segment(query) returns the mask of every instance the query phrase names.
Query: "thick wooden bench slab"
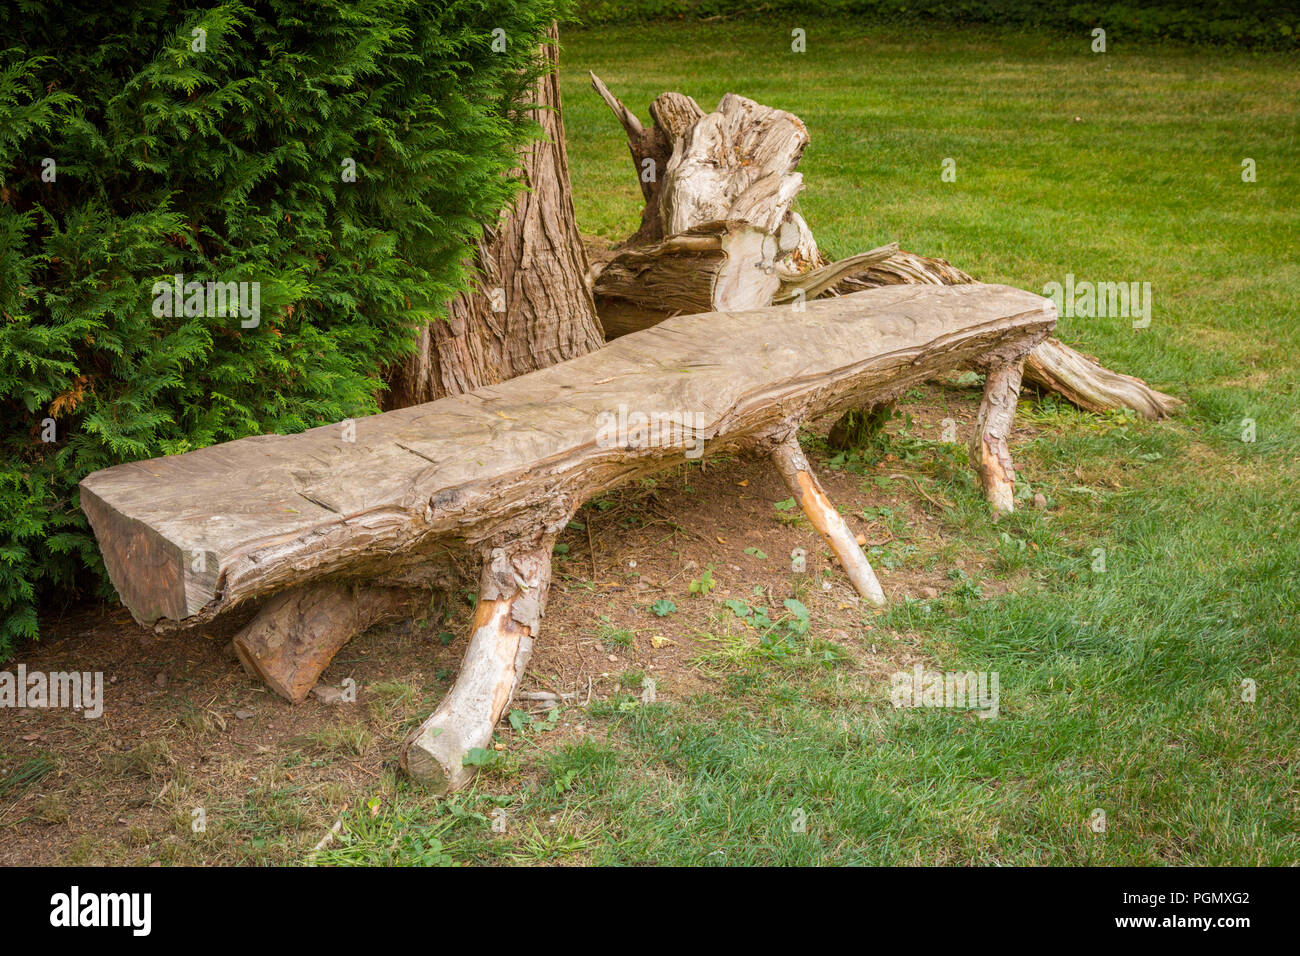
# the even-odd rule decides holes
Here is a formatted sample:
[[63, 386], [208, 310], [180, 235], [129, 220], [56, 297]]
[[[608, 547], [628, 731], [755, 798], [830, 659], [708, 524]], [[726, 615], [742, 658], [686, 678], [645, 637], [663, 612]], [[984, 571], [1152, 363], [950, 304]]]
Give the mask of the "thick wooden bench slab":
[[804, 313], [779, 306], [742, 313], [679, 317], [612, 343], [596, 353], [476, 392], [356, 420], [354, 442], [345, 441], [344, 426], [324, 426], [291, 436], [256, 436], [180, 455], [114, 466], [86, 477], [81, 484], [81, 502], [103, 550], [111, 580], [125, 604], [141, 623], [203, 619], [242, 601], [317, 577], [348, 572], [366, 575], [401, 563], [397, 555], [446, 539], [485, 537], [520, 509], [542, 508], [559, 513], [623, 479], [641, 457], [681, 460], [685, 448], [597, 448], [598, 416], [625, 406], [633, 410], [701, 413], [706, 447], [719, 437], [738, 440], [815, 405], [818, 413], [899, 394], [936, 371], [968, 365], [1000, 349], [1019, 350], [1051, 329], [1055, 319], [1050, 300], [1006, 286], [886, 287], [808, 304]]
[[[180, 455], [116, 466], [85, 477], [80, 501], [100, 544], [111, 580], [137, 621], [161, 628], [198, 623], [245, 602], [296, 588], [298, 605], [274, 613], [304, 616], [302, 589], [325, 582], [388, 588], [430, 582], [455, 553], [477, 552], [484, 557], [484, 595], [540, 592], [540, 605], [512, 618], [534, 634], [549, 575], [550, 543], [584, 500], [634, 477], [677, 465], [704, 442], [704, 454], [747, 448], [770, 452], [813, 524], [824, 534], [864, 597], [883, 600], [873, 574], [809, 471], [794, 436], [807, 417], [889, 400], [940, 371], [973, 366], [987, 370], [986, 392], [971, 456], [994, 507], [1010, 510], [1013, 473], [1005, 445], [1024, 355], [1056, 325], [1052, 301], [1011, 287], [977, 284], [953, 286], [894, 286], [792, 306], [678, 317], [620, 339], [587, 356], [467, 394], [292, 435], [252, 437]], [[627, 414], [688, 414], [693, 430], [649, 447], [609, 440], [607, 425], [623, 408]], [[316, 639], [274, 631], [258, 648]], [[307, 603], [318, 620], [332, 613], [315, 598]], [[368, 615], [355, 614], [350, 626], [364, 627]], [[482, 627], [513, 627], [484, 618]], [[478, 608], [490, 617], [493, 598]]]

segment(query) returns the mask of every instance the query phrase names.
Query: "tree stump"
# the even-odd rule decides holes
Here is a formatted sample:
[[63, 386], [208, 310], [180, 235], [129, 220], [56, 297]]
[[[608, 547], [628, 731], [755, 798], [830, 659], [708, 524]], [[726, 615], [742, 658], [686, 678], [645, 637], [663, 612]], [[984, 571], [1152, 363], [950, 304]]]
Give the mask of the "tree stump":
[[[652, 105], [689, 103], [691, 108], [670, 110], [671, 122], [645, 130], [632, 112], [592, 73], [593, 84], [627, 133], [634, 160], [658, 162], [665, 149], [672, 148], [661, 182], [641, 185], [646, 204], [640, 230], [619, 246], [614, 257], [592, 269], [594, 298], [602, 318], [609, 314], [612, 336], [638, 330], [679, 312], [675, 299], [656, 283], [601, 282], [601, 267], [623, 273], [654, 243], [657, 268], [667, 275], [677, 270], [662, 259], [672, 254], [674, 237], [713, 222], [746, 223], [768, 236], [768, 243], [749, 241], [730, 256], [749, 255], [749, 267], [732, 261], [727, 268], [742, 276], [771, 273], [781, 279], [768, 302], [774, 304], [897, 284], [965, 284], [976, 280], [945, 261], [887, 247], [832, 263], [823, 256], [807, 224], [792, 205], [804, 182], [796, 169], [809, 137], [805, 125], [791, 113], [767, 107], [732, 93], [725, 94], [714, 112], [697, 114], [698, 104], [680, 94], [662, 94]], [[1158, 419], [1169, 415], [1183, 402], [1151, 388], [1139, 379], [1108, 370], [1055, 339], [1048, 339], [1027, 359], [1023, 377], [1038, 388], [1056, 393], [1088, 411], [1128, 408], [1147, 418]], [[735, 286], [719, 284], [710, 311], [724, 310]], [[762, 297], [772, 285], [754, 281], [746, 287], [745, 303]]]

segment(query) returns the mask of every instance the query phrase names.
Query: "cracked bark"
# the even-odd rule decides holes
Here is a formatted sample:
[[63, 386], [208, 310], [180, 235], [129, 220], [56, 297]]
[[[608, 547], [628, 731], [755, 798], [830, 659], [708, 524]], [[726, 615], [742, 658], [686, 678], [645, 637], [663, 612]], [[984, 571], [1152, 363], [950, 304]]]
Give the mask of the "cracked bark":
[[554, 25], [540, 51], [550, 67], [537, 85], [533, 115], [545, 134], [523, 150], [519, 172], [525, 186], [499, 223], [485, 230], [476, 259], [477, 274], [473, 289], [450, 302], [446, 319], [432, 322], [422, 330], [416, 352], [386, 374], [389, 390], [380, 398], [385, 410], [413, 406], [499, 382], [591, 352], [604, 344], [604, 336], [585, 278], [589, 266], [575, 219], [558, 79], [558, 30]]

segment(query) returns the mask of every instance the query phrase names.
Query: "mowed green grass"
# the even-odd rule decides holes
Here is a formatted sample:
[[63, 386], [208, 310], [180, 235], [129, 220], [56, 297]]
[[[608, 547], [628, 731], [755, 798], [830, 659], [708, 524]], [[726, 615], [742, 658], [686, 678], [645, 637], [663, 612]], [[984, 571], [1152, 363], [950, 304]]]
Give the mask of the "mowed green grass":
[[[1009, 594], [972, 579], [937, 601], [896, 603], [870, 633], [885, 654], [906, 644], [943, 669], [999, 672], [1001, 716], [890, 707], [887, 683], [816, 655], [779, 656], [742, 648], [724, 665], [716, 691], [682, 702], [638, 706], [632, 694], [583, 714], [599, 739], [552, 752], [521, 745], [470, 793], [441, 804], [390, 780], [397, 799], [319, 862], [393, 860], [389, 833], [428, 825], [452, 860], [692, 864], [1291, 864], [1299, 859], [1297, 622], [1300, 616], [1297, 354], [1300, 350], [1300, 77], [1293, 59], [1215, 51], [1119, 47], [1094, 56], [1083, 38], [947, 31], [920, 38], [862, 24], [813, 22], [787, 25], [723, 24], [568, 31], [563, 48], [563, 96], [578, 217], [584, 231], [618, 239], [634, 230], [641, 202], [620, 130], [586, 82], [592, 68], [641, 116], [659, 91], [682, 90], [710, 110], [727, 90], [797, 113], [811, 130], [800, 208], [826, 250], [839, 257], [895, 239], [911, 250], [944, 257], [981, 278], [1033, 289], [1065, 279], [1151, 282], [1155, 306], [1151, 328], [1134, 331], [1128, 319], [1062, 319], [1062, 339], [1189, 401], [1177, 420], [1157, 424], [1077, 413], [1050, 401], [1022, 400], [1021, 415], [1042, 431], [1016, 451], [1026, 479], [1060, 506], [1047, 517], [1028, 508], [994, 528], [963, 477], [936, 453], [915, 465], [956, 508], [944, 562], [970, 548], [1002, 554], [990, 576], [1016, 580]], [[487, 814], [498, 804], [510, 809], [509, 832], [491, 834]], [[789, 27], [807, 29], [808, 52], [789, 53]], [[1259, 181], [1242, 183], [1241, 161], [1255, 159]], [[957, 182], [941, 182], [941, 162], [956, 160]], [[1087, 826], [1097, 808], [1106, 812], [1105, 833]], [[1256, 441], [1242, 442], [1243, 418], [1255, 421]], [[1096, 548], [1106, 549], [1106, 572], [1092, 571]], [[1255, 681], [1256, 700], [1243, 701], [1243, 681]], [[512, 785], [521, 772], [540, 785]], [[397, 861], [428, 859], [418, 848]]]

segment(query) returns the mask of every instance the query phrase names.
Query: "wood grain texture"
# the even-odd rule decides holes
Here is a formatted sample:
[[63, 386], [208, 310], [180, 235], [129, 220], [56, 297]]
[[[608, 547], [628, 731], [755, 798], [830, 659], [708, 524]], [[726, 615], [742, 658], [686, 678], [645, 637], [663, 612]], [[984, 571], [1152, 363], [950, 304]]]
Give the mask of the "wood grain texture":
[[[605, 304], [622, 299], [636, 306], [651, 300], [667, 315], [750, 309], [773, 304], [782, 282], [769, 266], [776, 245], [762, 230], [743, 222], [705, 223], [663, 241], [624, 250], [607, 263], [595, 281], [593, 294]], [[607, 335], [616, 338], [622, 329], [606, 328]], [[769, 268], [763, 269], [765, 257]]]
[[1088, 411], [1103, 412], [1128, 407], [1146, 419], [1158, 420], [1168, 417], [1184, 404], [1182, 400], [1153, 388], [1140, 379], [1107, 368], [1054, 338], [1042, 342], [1026, 360], [1024, 374], [1025, 380], [1041, 390], [1058, 393], [1077, 406]]
[[111, 580], [138, 622], [161, 627], [197, 623], [254, 598], [319, 580], [417, 577], [471, 547], [560, 529], [579, 504], [603, 490], [680, 463], [694, 442], [630, 447], [599, 440], [601, 416], [620, 410], [691, 414], [706, 454], [750, 447], [777, 424], [892, 399], [938, 372], [976, 364], [991, 353], [1010, 358], [1032, 349], [1056, 324], [1051, 300], [1003, 285], [895, 286], [810, 302], [802, 313], [785, 306], [671, 319], [568, 362], [468, 393], [355, 421], [355, 441], [337, 424], [289, 436], [257, 436], [163, 459], [120, 465], [88, 475], [81, 483], [81, 503], [99, 540]]
[[810, 137], [804, 124], [792, 114], [756, 103], [749, 99], [728, 92], [714, 111], [703, 115], [686, 131], [666, 168], [659, 206], [666, 235], [672, 236], [704, 222], [730, 220], [746, 221], [772, 234], [779, 229], [802, 186], [802, 176], [795, 170]]
[[666, 169], [685, 132], [704, 114], [692, 97], [670, 92], [662, 94], [650, 105], [651, 125], [646, 128], [637, 116], [616, 97], [596, 74], [589, 72], [593, 87], [618, 119], [626, 134], [636, 176], [643, 195], [644, 203], [640, 227], [626, 243], [640, 245], [657, 242], [665, 237], [660, 211], [660, 191]]
[[987, 499], [995, 511], [1010, 513], [1014, 510], [1015, 471], [1007, 442], [1016, 409], [1022, 376], [1023, 356], [991, 367], [986, 376], [983, 396], [970, 446], [971, 463], [979, 477]]

